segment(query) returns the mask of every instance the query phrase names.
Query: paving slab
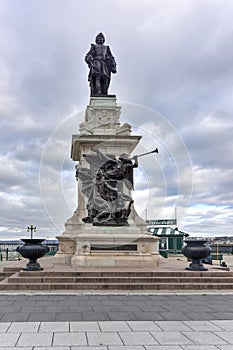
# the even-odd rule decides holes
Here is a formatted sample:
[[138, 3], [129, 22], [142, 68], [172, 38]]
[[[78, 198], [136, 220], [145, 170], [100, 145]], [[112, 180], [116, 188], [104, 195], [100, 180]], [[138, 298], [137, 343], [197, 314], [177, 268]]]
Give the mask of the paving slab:
[[5, 313], [1, 318], [0, 322], [18, 322], [16, 321], [21, 322], [28, 321], [29, 319], [30, 313]]
[[[139, 311], [157, 312], [167, 312], [169, 311], [169, 307], [164, 305], [148, 305], [145, 303], [141, 303], [141, 305], [138, 305], [138, 308], [141, 310]], [[177, 310], [180, 311], [180, 309], [181, 308], [177, 307]], [[174, 307], [173, 308], [174, 310]]]
[[[77, 306], [78, 305], [71, 305], [66, 307], [68, 308], [67, 311], [70, 312], [94, 312], [92, 311], [97, 312], [105, 312], [104, 308], [102, 307], [98, 309], [100, 310], [96, 310], [94, 306], [90, 305], [92, 304], [90, 302], [89, 306], [85, 306], [81, 305]], [[58, 307], [56, 307], [56, 312], [58, 309]], [[60, 305], [59, 306], [60, 308]]]
[[[17, 343], [17, 347], [30, 346], [51, 346], [52, 344], [53, 333], [47, 333], [42, 336], [38, 333], [21, 333], [21, 334]], [[15, 334], [8, 334], [12, 336]]]
[[189, 345], [185, 346], [182, 346], [182, 350], [219, 350], [220, 348], [214, 345]]
[[154, 321], [161, 320], [165, 320], [164, 316], [159, 313], [155, 312], [142, 311], [140, 312], [135, 312], [133, 313], [134, 317], [132, 320], [140, 320], [147, 321], [147, 320], [151, 321], [156, 320]]
[[185, 322], [184, 320], [184, 324], [186, 324], [187, 322], [188, 327], [195, 331], [200, 331], [204, 332], [209, 331], [221, 331], [222, 329], [215, 324], [209, 321], [203, 321], [199, 320], [201, 321], [191, 321]]
[[114, 312], [108, 312], [107, 314], [109, 318], [109, 320], [116, 321], [133, 320], [137, 320], [137, 315], [134, 314], [136, 313], [129, 312], [125, 312], [121, 311], [121, 312], [116, 311]]
[[110, 332], [114, 331], [115, 332], [124, 331], [128, 332], [131, 331], [130, 327], [128, 325], [125, 321], [106, 321], [102, 322], [99, 322], [99, 324], [101, 331], [106, 332]]
[[181, 311], [179, 311], [176, 309], [174, 310], [173, 308], [173, 312], [161, 312], [157, 313], [162, 317], [163, 320], [180, 320], [182, 321], [189, 320], [194, 316], [192, 315], [191, 317], [187, 314]]
[[21, 310], [21, 306], [19, 305], [12, 305], [10, 306], [1, 306], [1, 313], [17, 313]]
[[58, 313], [54, 313], [56, 318], [55, 317], [55, 321], [82, 321], [83, 319], [82, 313], [78, 312], [74, 313], [68, 312], [56, 312]]
[[20, 301], [24, 300], [23, 301], [28, 299], [28, 295], [24, 294], [16, 294], [10, 295], [12, 294], [9, 294], [5, 295], [5, 296], [7, 300], [7, 301], [14, 300]]
[[157, 340], [158, 344], [165, 345], [192, 345], [196, 343], [192, 341], [182, 333], [180, 332], [173, 332], [167, 331], [169, 332], [151, 332], [151, 333], [156, 340]]
[[13, 322], [15, 323], [11, 323], [7, 331], [7, 333], [24, 333], [22, 332], [31, 333], [35, 333], [38, 331], [40, 324], [40, 322]]
[[[47, 312], [45, 313], [49, 312], [64, 313], [69, 313], [70, 311], [70, 310], [69, 306], [55, 306], [57, 307], [51, 306], [48, 306], [44, 307], [44, 312]], [[74, 310], [77, 311], [78, 313], [78, 310]]]
[[11, 324], [11, 322], [7, 322], [3, 323], [0, 323], [0, 333], [6, 333], [6, 332], [9, 328]]
[[139, 332], [119, 332], [119, 334], [122, 340], [125, 345], [150, 345], [159, 344], [159, 342], [153, 337], [151, 333], [147, 331], [141, 332], [137, 331]]
[[[0, 349], [3, 350], [17, 350], [17, 348], [18, 347], [13, 347], [9, 346], [5, 347], [6, 346], [1, 346]], [[22, 347], [18, 348], [18, 349], [25, 350], [33, 350], [33, 346], [29, 346], [31, 347]], [[46, 349], [48, 350], [48, 348]]]
[[152, 321], [129, 321], [127, 322], [131, 330], [135, 332], [140, 331], [161, 331], [161, 329], [158, 324]]
[[40, 307], [53, 307], [60, 306], [60, 304], [58, 304], [58, 302], [56, 298], [56, 295], [52, 295], [52, 299], [51, 297], [50, 300], [42, 300], [38, 299], [37, 301], [37, 295], [32, 297], [27, 301], [27, 305], [30, 305], [31, 307], [31, 303], [35, 302], [35, 306]]
[[76, 332], [68, 333], [61, 333], [59, 332], [54, 334], [53, 345], [54, 346], [71, 346], [75, 345], [75, 346], [79, 345], [84, 346], [88, 346], [87, 341], [85, 333], [74, 333]]
[[[196, 309], [195, 311], [193, 306], [193, 309], [190, 308], [189, 312], [184, 312], [184, 313], [188, 318], [190, 320], [210, 320], [214, 319], [219, 316], [214, 312], [196, 312]], [[186, 320], [184, 319], [183, 319], [184, 321]]]
[[68, 332], [70, 331], [69, 326], [69, 322], [40, 322], [39, 333], [44, 333], [61, 332]]
[[216, 325], [220, 328], [226, 331], [233, 331], [233, 320], [213, 320], [212, 323]]
[[118, 333], [114, 332], [89, 332], [88, 331], [87, 336], [88, 345], [94, 346], [98, 346], [107, 345], [105, 346], [112, 345], [123, 345], [123, 343]]
[[135, 346], [109, 346], [108, 349], [111, 350], [145, 350], [145, 347], [141, 345], [137, 346], [133, 345]]
[[[39, 347], [35, 346], [37, 347], [33, 347], [33, 350], [70, 350], [70, 349], [69, 345], [68, 347], [62, 347], [64, 346], [60, 347], [53, 347], [55, 346], [51, 347]], [[24, 350], [24, 348], [20, 348], [23, 350]], [[17, 350], [16, 348], [15, 350]], [[18, 350], [20, 350], [19, 348]]]
[[[107, 350], [111, 347], [103, 346], [97, 346], [99, 347], [93, 346], [84, 347], [80, 346], [71, 346], [71, 350]], [[61, 348], [57, 349], [60, 350], [60, 349]], [[119, 348], [118, 346], [117, 349]]]
[[83, 320], [90, 321], [104, 321], [111, 320], [111, 318], [109, 314], [110, 313], [102, 312], [94, 312], [89, 311], [85, 312], [82, 312], [82, 314]]
[[91, 322], [93, 321], [88, 322], [84, 321], [86, 322], [70, 322], [70, 332], [96, 332], [100, 331], [100, 325], [98, 325], [102, 322]]
[[[20, 307], [20, 310], [17, 310], [23, 313], [44, 313], [45, 311], [45, 307], [37, 306], [30, 306], [26, 305], [22, 307]], [[10, 312], [12, 311], [7, 311]]]
[[145, 346], [145, 349], [148, 350], [183, 350], [183, 348], [179, 347], [181, 346], [175, 345], [167, 345], [169, 346], [163, 345], [156, 345], [152, 346]]
[[220, 332], [215, 332], [213, 333], [219, 337], [220, 338], [225, 340], [223, 341], [225, 341], [230, 344], [232, 344], [232, 349], [233, 347], [233, 333], [231, 332], [222, 331]]
[[[225, 345], [223, 344], [227, 345], [228, 343], [227, 341], [223, 339], [223, 338], [219, 333], [219, 337], [217, 332], [213, 332], [215, 333], [208, 331], [202, 332], [198, 331], [192, 332], [186, 332], [186, 331], [182, 333], [196, 345]], [[230, 333], [228, 332], [226, 332], [224, 339]], [[221, 332], [221, 334], [223, 333], [225, 332]]]
[[173, 331], [190, 331], [193, 329], [189, 327], [189, 322], [191, 322], [192, 321], [188, 321], [187, 324], [185, 322], [181, 321], [157, 321], [155, 322], [159, 329], [158, 330], [168, 331], [172, 332]]
[[52, 312], [34, 312], [30, 313], [30, 315], [28, 319], [29, 322], [34, 321], [55, 321], [56, 319], [57, 314]]
[[20, 336], [20, 333], [9, 334], [7, 333], [1, 333], [0, 342], [0, 346], [3, 347], [7, 347], [5, 348], [12, 346], [10, 347], [14, 347], [16, 344]]
[[217, 311], [213, 313], [209, 316], [209, 319], [214, 320], [233, 320], [232, 313], [232, 311], [228, 312], [225, 312]]

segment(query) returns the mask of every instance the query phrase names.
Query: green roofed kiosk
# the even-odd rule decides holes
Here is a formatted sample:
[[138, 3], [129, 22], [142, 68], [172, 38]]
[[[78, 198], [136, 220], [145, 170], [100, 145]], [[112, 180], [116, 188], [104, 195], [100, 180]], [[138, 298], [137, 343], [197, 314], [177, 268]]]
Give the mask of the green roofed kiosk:
[[189, 236], [189, 234], [179, 230], [177, 227], [177, 219], [167, 219], [165, 220], [147, 220], [147, 231], [153, 235], [160, 238], [159, 241], [159, 253], [164, 257], [168, 257], [169, 254], [182, 254], [182, 250], [183, 244], [184, 239]]

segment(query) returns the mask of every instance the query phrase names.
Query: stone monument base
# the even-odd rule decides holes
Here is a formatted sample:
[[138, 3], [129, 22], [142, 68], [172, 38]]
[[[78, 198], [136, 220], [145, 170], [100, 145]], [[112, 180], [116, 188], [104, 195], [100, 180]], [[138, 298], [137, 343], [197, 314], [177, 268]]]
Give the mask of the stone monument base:
[[76, 267], [135, 267], [146, 268], [150, 267], [155, 268], [159, 266], [159, 255], [157, 246], [158, 238], [146, 232], [142, 234], [138, 231], [136, 226], [122, 227], [95, 227], [94, 230], [92, 224], [86, 224], [82, 231], [78, 234], [74, 236], [65, 236], [65, 235], [58, 237], [60, 246], [59, 252], [55, 255], [54, 260], [55, 264], [63, 263]]
[[[131, 135], [131, 125], [127, 123], [120, 125], [120, 108], [116, 102], [116, 96], [92, 96], [85, 112], [85, 121], [79, 125], [80, 133], [72, 136], [71, 158], [79, 163], [76, 169], [76, 178], [78, 182], [78, 206], [72, 217], [65, 222], [65, 231], [62, 235], [57, 237], [59, 241], [59, 250], [54, 259], [55, 264], [68, 264], [76, 268], [83, 267], [125, 267], [156, 268], [159, 264], [159, 256], [157, 244], [158, 239], [146, 231], [147, 227], [146, 223], [135, 211], [131, 195], [133, 184], [133, 168], [138, 167], [129, 159], [125, 158], [125, 163], [120, 158], [123, 154], [130, 156], [141, 139], [142, 135]], [[106, 214], [110, 214], [115, 204], [116, 218], [111, 215], [113, 222], [101, 221], [96, 225], [84, 220], [89, 214], [87, 208], [98, 209], [95, 217], [107, 210]], [[117, 169], [114, 162], [113, 173], [104, 178], [106, 160], [112, 160], [118, 163]], [[97, 168], [101, 169], [102, 176], [109, 186], [104, 186], [104, 182], [97, 180]], [[115, 196], [118, 191], [123, 195], [121, 201], [118, 193], [115, 199], [111, 189], [112, 185]], [[107, 182], [107, 178], [112, 179], [113, 183]], [[93, 200], [96, 194], [97, 200]]]
[[159, 263], [157, 253], [153, 254], [141, 254], [125, 252], [116, 252], [111, 251], [105, 252], [93, 253], [87, 256], [82, 255], [75, 255], [72, 259], [72, 266], [75, 267], [116, 267], [123, 268], [121, 267], [130, 268], [155, 268], [159, 266]]
[[126, 234], [117, 232], [119, 233], [108, 233], [108, 236], [104, 233], [94, 234], [82, 234], [76, 238], [77, 246], [77, 252], [71, 259], [71, 266], [104, 267], [158, 267], [159, 255], [156, 251], [157, 239], [149, 234], [145, 234], [139, 237], [137, 235], [130, 233]]

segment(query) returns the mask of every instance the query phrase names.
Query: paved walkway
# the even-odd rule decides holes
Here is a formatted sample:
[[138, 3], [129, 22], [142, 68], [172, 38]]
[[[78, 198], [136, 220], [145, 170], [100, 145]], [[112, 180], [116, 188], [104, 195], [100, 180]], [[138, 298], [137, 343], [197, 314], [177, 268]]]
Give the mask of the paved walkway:
[[37, 350], [147, 350], [233, 350], [233, 294], [162, 294], [111, 293], [95, 294], [88, 293], [78, 294], [30, 294], [0, 293], [0, 350], [6, 349]]
[[172, 321], [189, 321], [202, 320], [206, 321], [213, 320], [233, 320], [233, 294], [164, 294], [145, 294], [125, 293], [110, 294], [106, 293], [94, 294], [0, 294], [0, 322], [16, 322], [47, 321], [51, 322], [58, 321]]
[[158, 321], [154, 322], [146, 321], [141, 322], [133, 321], [103, 322], [99, 322], [60, 322], [56, 323], [50, 322], [14, 323], [0, 323], [0, 331], [1, 349], [48, 350], [79, 350], [83, 349], [100, 350], [131, 350], [193, 350], [233, 350], [233, 325], [231, 321], [182, 321]]
[[[19, 293], [15, 292], [7, 293], [3, 291], [0, 294], [0, 350], [118, 350], [233, 350], [233, 293], [222, 293], [218, 292], [210, 294], [206, 292], [198, 293], [163, 293], [153, 294], [149, 292], [144, 294], [134, 293], [53, 293]], [[187, 265], [187, 260], [183, 258], [169, 258], [161, 261], [159, 270], [182, 271]], [[51, 259], [43, 259], [42, 265], [47, 269], [55, 270], [51, 263]], [[10, 266], [13, 262], [1, 262], [0, 271], [6, 266]], [[225, 258], [229, 267], [233, 267], [233, 258]], [[208, 266], [209, 270], [219, 269], [219, 265]], [[13, 263], [21, 266], [25, 266], [25, 260]]]
[[[156, 268], [156, 271], [180, 271], [184, 271], [186, 267], [190, 264], [184, 256], [180, 256], [173, 256], [166, 259], [161, 257], [160, 260], [159, 267]], [[54, 264], [53, 257], [44, 257], [40, 259], [39, 258], [39, 262], [45, 271], [76, 271], [71, 266], [60, 264]], [[29, 260], [23, 259], [20, 261], [0, 261], [0, 272], [2, 272], [5, 267], [19, 267], [23, 268]], [[109, 271], [110, 267], [95, 267], [97, 268], [91, 267], [87, 267], [83, 268], [78, 266], [78, 271], [94, 271], [92, 270], [101, 271]], [[214, 265], [206, 265], [209, 271], [215, 271], [221, 272], [227, 269], [220, 267], [219, 261], [214, 261]], [[230, 270], [233, 268], [233, 255], [229, 255], [224, 257], [224, 261], [228, 264], [227, 265]], [[142, 270], [155, 271], [155, 268], [149, 268], [145, 269], [143, 268]], [[130, 269], [127, 267], [121, 267], [122, 271]], [[137, 268], [137, 271], [140, 271], [140, 269]], [[116, 269], [119, 270], [119, 268]]]

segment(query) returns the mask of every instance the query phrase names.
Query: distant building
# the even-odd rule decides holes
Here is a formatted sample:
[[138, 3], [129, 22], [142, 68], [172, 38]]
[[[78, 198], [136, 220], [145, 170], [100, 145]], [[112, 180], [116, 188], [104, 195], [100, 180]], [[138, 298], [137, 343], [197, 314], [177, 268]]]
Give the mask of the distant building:
[[229, 255], [233, 255], [233, 245], [232, 243], [226, 244], [222, 243], [218, 244], [212, 243], [208, 245], [211, 247], [212, 251], [212, 253], [219, 254]]
[[184, 239], [189, 236], [189, 234], [181, 231], [177, 228], [177, 219], [165, 219], [163, 220], [147, 220], [147, 231], [151, 233], [151, 234], [155, 236], [160, 237], [159, 244], [159, 251], [162, 256], [166, 257], [170, 254], [178, 254], [182, 253], [182, 248], [184, 244]]

